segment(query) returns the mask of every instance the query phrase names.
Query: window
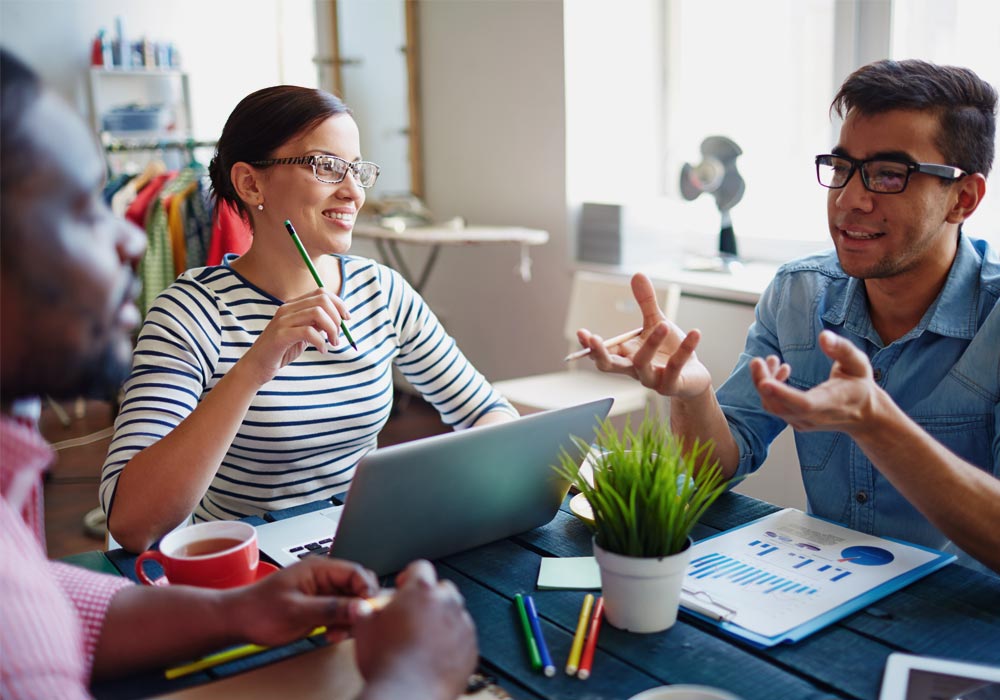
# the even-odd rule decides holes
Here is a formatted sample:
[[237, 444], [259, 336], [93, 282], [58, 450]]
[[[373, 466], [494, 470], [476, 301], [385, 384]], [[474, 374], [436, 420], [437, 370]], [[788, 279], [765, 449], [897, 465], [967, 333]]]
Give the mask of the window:
[[[890, 43], [890, 54], [893, 59], [919, 58], [937, 63], [968, 66], [1000, 92], [1000, 4], [986, 0], [897, 0], [893, 4]], [[1000, 149], [1000, 134], [998, 134], [993, 168], [987, 182], [987, 196], [963, 228], [970, 236], [987, 239], [996, 248], [1000, 248]]]
[[[681, 248], [703, 252], [714, 250], [721, 218], [710, 195], [704, 194], [689, 203], [680, 197], [678, 181], [682, 165], [701, 161], [699, 146], [705, 137], [718, 134], [732, 138], [744, 151], [736, 163], [747, 184], [743, 200], [731, 211], [741, 253], [748, 257], [781, 260], [827, 246], [826, 191], [815, 183], [813, 155], [831, 150], [839, 135], [839, 122], [831, 121], [828, 105], [844, 77], [861, 64], [886, 56], [967, 65], [1000, 89], [1000, 4], [987, 0], [633, 0], [616, 3], [614, 13], [597, 0], [565, 2], [567, 97], [567, 189], [571, 205], [582, 201], [621, 202], [638, 210], [657, 212], [658, 249], [666, 256]], [[987, 238], [1000, 248], [1000, 176], [995, 162], [987, 197], [965, 228], [972, 236]], [[659, 203], [653, 210], [646, 204], [655, 198]], [[594, 168], [598, 161], [612, 167]]]
[[[677, 197], [679, 173], [685, 161], [696, 165], [701, 159], [699, 147], [704, 137], [716, 134], [732, 138], [744, 152], [736, 162], [746, 182], [746, 191], [740, 203], [732, 210], [733, 224], [742, 249], [753, 239], [827, 240], [826, 192], [816, 185], [812, 156], [833, 146], [828, 109], [835, 87], [835, 0], [755, 0], [671, 0], [666, 19], [665, 133], [665, 193]], [[710, 195], [704, 194], [697, 200], [711, 215], [714, 211]]]

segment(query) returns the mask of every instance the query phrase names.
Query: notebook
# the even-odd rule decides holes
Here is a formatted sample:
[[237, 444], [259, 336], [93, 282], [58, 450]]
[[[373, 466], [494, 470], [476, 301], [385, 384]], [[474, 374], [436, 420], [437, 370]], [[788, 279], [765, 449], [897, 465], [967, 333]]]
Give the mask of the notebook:
[[606, 417], [613, 401], [609, 398], [526, 416], [513, 421], [444, 434], [374, 450], [364, 457], [359, 463], [345, 504], [258, 526], [259, 549], [283, 567], [311, 554], [324, 554], [361, 563], [380, 575], [397, 571], [416, 558], [435, 559], [532, 529], [549, 522], [555, 515], [570, 485], [553, 470], [563, 450], [582, 462], [584, 457], [572, 440], [576, 436], [589, 444], [600, 421]]

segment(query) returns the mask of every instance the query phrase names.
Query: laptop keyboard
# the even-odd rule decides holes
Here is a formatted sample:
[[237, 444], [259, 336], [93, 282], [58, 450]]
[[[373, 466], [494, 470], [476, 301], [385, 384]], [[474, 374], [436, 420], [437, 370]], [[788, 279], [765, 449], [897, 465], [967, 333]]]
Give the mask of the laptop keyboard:
[[329, 554], [334, 538], [328, 537], [314, 542], [308, 542], [291, 548], [287, 551], [301, 559], [309, 556], [320, 555], [325, 556]]

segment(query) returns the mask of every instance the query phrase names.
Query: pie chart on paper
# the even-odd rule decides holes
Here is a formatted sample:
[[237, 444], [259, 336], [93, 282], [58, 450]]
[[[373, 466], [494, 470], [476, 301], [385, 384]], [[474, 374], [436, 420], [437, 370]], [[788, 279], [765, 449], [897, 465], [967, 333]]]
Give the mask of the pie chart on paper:
[[840, 562], [849, 562], [863, 566], [880, 566], [888, 564], [894, 560], [894, 556], [890, 551], [878, 547], [868, 546], [852, 546], [844, 549], [841, 553]]

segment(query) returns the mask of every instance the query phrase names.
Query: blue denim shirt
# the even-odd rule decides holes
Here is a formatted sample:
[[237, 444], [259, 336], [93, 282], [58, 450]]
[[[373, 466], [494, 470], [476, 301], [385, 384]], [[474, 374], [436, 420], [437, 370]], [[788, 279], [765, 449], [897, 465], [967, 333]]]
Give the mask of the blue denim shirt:
[[[843, 273], [834, 250], [782, 265], [758, 304], [744, 350], [731, 376], [718, 391], [718, 398], [740, 450], [739, 475], [747, 475], [762, 465], [771, 442], [787, 423], [763, 410], [748, 367], [750, 359], [775, 354], [792, 367], [788, 383], [804, 391], [828, 379], [832, 363], [817, 345], [820, 331], [827, 328], [850, 340], [870, 358], [877, 382], [915, 422], [954, 453], [996, 477], [1000, 471], [1000, 284], [1000, 259], [986, 242], [961, 236], [955, 261], [941, 293], [915, 328], [886, 347], [871, 323], [864, 283]], [[835, 432], [795, 432], [795, 440], [810, 512], [863, 532], [897, 538], [937, 548], [955, 549], [942, 534], [899, 493], [846, 434]]]

